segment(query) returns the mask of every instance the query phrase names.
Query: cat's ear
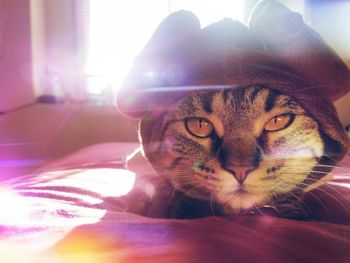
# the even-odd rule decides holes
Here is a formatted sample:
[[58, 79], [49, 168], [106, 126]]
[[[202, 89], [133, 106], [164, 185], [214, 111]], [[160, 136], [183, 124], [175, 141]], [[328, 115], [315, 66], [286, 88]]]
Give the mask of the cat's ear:
[[309, 87], [315, 89], [315, 93], [321, 93], [330, 100], [334, 101], [341, 97], [350, 91], [350, 72], [346, 65], [334, 51], [331, 47], [327, 45], [318, 33], [305, 24], [301, 15], [291, 11], [288, 8], [274, 0], [262, 0], [257, 5], [253, 11], [250, 18], [249, 27], [264, 43], [266, 52], [278, 57], [311, 83], [316, 83], [317, 87]]
[[[157, 112], [158, 107], [160, 112], [162, 108], [168, 106], [167, 100], [174, 99], [166, 96], [155, 104], [152, 99], [152, 95], [145, 96], [144, 92], [148, 92], [147, 88], [160, 86], [165, 84], [176, 84], [181, 80], [183, 72], [173, 62], [184, 56], [183, 51], [187, 49], [184, 45], [191, 45], [190, 38], [195, 36], [201, 32], [200, 22], [194, 14], [188, 11], [178, 11], [171, 14], [162, 21], [146, 45], [134, 61], [133, 66], [118, 93], [117, 100], [118, 107], [121, 112], [130, 117], [138, 118], [143, 116], [145, 112], [151, 108], [153, 113]], [[140, 82], [143, 85], [140, 87]]]

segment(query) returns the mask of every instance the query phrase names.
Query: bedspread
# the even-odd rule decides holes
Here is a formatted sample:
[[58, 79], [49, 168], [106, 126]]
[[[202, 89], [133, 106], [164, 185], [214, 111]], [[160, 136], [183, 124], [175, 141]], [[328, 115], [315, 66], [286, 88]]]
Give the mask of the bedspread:
[[349, 177], [350, 157], [346, 157], [343, 163], [335, 172], [334, 180], [311, 193], [306, 199], [309, 207], [323, 215], [323, 222], [288, 220], [265, 215], [220, 217], [215, 216], [197, 219], [185, 220], [148, 218], [120, 211], [116, 197], [125, 194], [133, 185], [135, 175], [122, 167], [124, 157], [135, 148], [135, 144], [109, 143], [90, 147], [55, 162], [30, 175], [1, 183], [0, 246], [0, 262], [164, 262], [326, 262], [350, 262], [350, 181]]

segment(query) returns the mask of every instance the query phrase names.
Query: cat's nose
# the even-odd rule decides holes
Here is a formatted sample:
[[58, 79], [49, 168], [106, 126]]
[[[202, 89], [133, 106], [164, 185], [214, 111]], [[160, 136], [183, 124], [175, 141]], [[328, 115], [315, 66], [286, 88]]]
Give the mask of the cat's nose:
[[254, 167], [248, 166], [230, 166], [228, 170], [232, 173], [238, 182], [242, 184], [244, 182], [251, 171], [254, 170]]

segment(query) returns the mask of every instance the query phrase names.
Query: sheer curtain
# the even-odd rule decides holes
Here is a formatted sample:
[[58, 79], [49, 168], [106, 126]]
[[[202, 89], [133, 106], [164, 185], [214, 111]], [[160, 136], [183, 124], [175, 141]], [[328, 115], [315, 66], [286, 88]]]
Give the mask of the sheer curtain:
[[36, 93], [40, 100], [47, 102], [52, 102], [62, 99], [65, 101], [84, 101], [89, 94], [86, 90], [84, 66], [86, 65], [88, 52], [89, 32], [88, 21], [89, 23], [89, 0], [31, 0], [32, 17], [31, 25], [32, 29], [33, 60], [35, 87]]

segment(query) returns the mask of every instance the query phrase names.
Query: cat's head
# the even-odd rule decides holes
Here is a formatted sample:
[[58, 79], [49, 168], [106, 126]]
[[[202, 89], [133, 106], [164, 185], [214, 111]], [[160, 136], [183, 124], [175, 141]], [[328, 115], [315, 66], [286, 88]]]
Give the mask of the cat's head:
[[[172, 183], [174, 188], [195, 199], [213, 201], [235, 212], [273, 203], [276, 198], [292, 195], [296, 195], [308, 190], [322, 182], [327, 173], [318, 168], [328, 165], [324, 161], [325, 152], [331, 142], [321, 131], [318, 123], [291, 97], [261, 86], [247, 86], [214, 91], [201, 91], [193, 92], [171, 105], [168, 110], [155, 118], [150, 115], [145, 116], [141, 121], [140, 130], [144, 153], [156, 171]], [[312, 172], [317, 173], [316, 178]]]

